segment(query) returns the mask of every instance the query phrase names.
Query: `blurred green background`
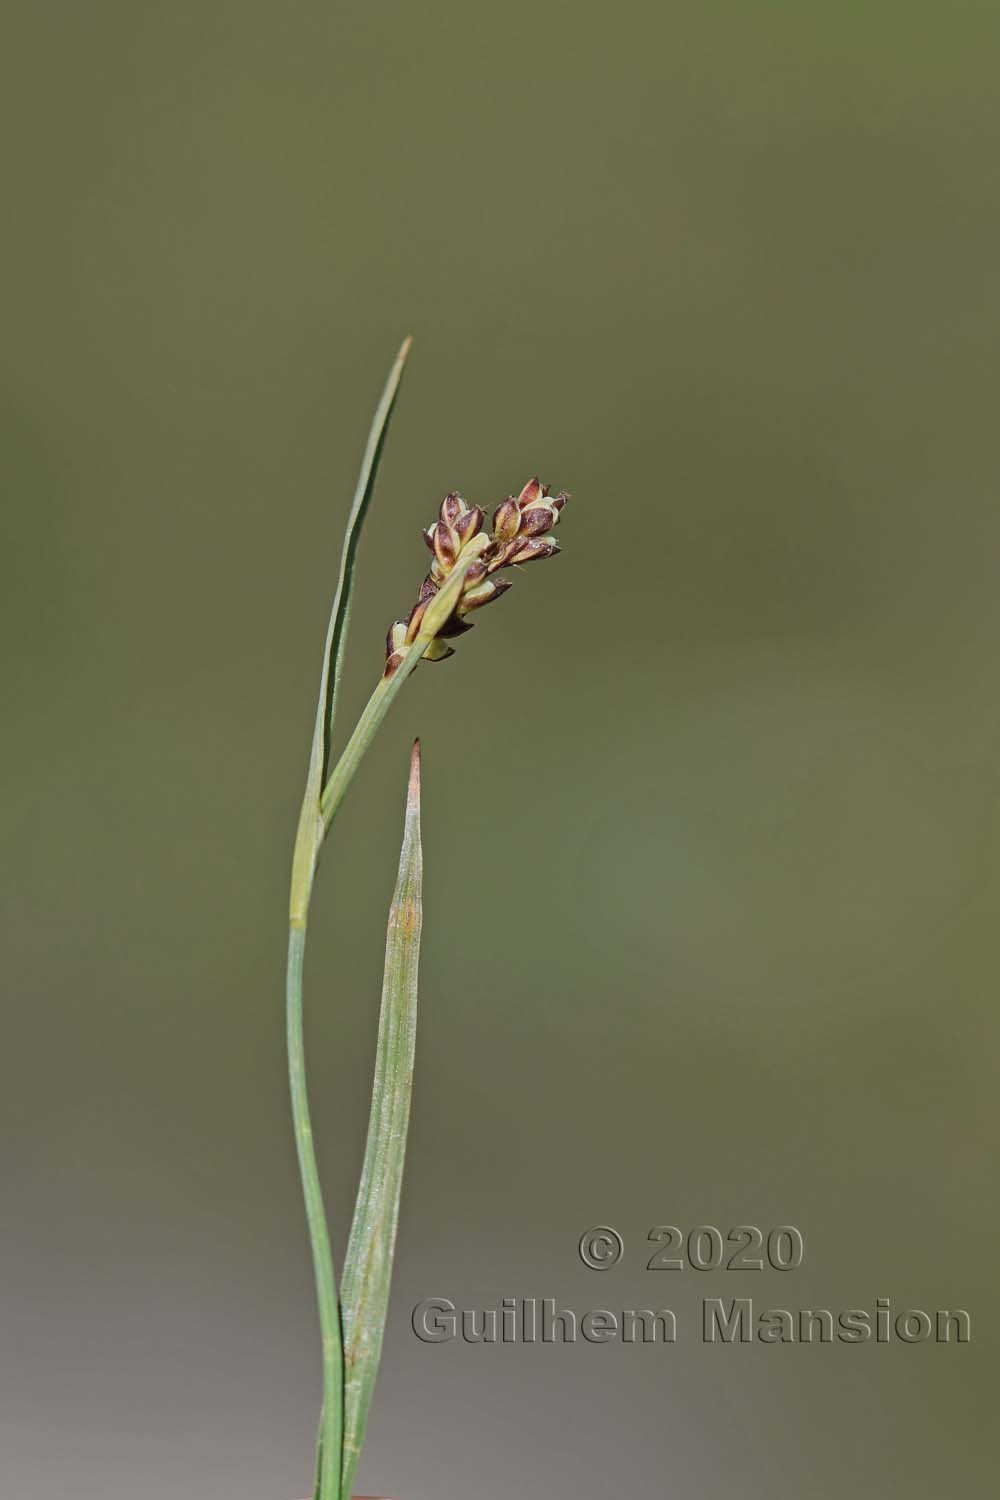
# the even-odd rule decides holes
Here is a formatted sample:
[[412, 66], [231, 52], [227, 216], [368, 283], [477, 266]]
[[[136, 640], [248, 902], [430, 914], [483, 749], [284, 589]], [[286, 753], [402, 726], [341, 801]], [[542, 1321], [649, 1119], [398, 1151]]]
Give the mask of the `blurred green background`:
[[[292, 1500], [308, 1490], [319, 1377], [309, 1265], [287, 1116], [281, 1010], [288, 866], [340, 534], [370, 413], [400, 337], [417, 337], [363, 551], [344, 716], [358, 710], [380, 669], [384, 627], [409, 604], [427, 561], [418, 533], [447, 489], [494, 502], [535, 472], [572, 492], [558, 560], [526, 573], [446, 666], [421, 668], [360, 775], [321, 872], [306, 981], [317, 1135], [340, 1244], [358, 1165], [409, 737], [424, 738], [427, 906], [418, 1084], [394, 1303], [360, 1488], [409, 1500], [510, 1496], [980, 1497], [994, 1473], [997, 856], [997, 343], [1000, 326], [998, 7], [988, 3], [665, 3], [370, 6], [358, 0], [90, 0], [5, 7], [1, 108], [8, 152], [4, 289], [4, 732], [3, 1285], [0, 1492], [20, 1500]], [[410, 1308], [430, 1295], [475, 1308], [545, 1295], [578, 1309], [670, 1304], [687, 1329], [675, 1348], [422, 1346], [409, 1329]], [[778, 1305], [968, 1307], [970, 1345], [704, 1348], [695, 1335], [699, 1299], [719, 1295]], [[650, 1226], [798, 1224], [806, 1263], [789, 1276], [645, 1272]], [[578, 1235], [604, 1222], [625, 1236], [625, 1261], [602, 1276], [578, 1263]]]

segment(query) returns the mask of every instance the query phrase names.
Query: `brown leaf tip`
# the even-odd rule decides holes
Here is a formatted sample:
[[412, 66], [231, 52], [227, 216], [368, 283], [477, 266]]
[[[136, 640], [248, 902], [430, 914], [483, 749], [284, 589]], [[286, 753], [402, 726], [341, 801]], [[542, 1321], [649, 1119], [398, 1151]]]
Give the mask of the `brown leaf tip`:
[[420, 739], [415, 738], [411, 751], [407, 798], [408, 811], [419, 810], [421, 785], [421, 752]]

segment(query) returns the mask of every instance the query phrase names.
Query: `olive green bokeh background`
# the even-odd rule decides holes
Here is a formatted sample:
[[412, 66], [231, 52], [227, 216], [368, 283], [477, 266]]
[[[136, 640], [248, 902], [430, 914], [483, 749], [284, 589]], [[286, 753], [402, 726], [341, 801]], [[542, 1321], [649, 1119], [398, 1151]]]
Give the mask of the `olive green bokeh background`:
[[[998, 9], [989, 3], [508, 3], [62, 3], [6, 7], [2, 110], [15, 161], [5, 192], [4, 900], [2, 1493], [23, 1500], [288, 1500], [306, 1493], [319, 1383], [311, 1288], [284, 1091], [281, 999], [287, 871], [341, 528], [372, 406], [401, 335], [417, 338], [363, 551], [345, 719], [375, 681], [386, 623], [409, 604], [426, 562], [418, 532], [447, 488], [493, 501], [536, 471], [573, 494], [558, 560], [526, 572], [446, 666], [420, 669], [359, 778], [321, 872], [306, 982], [317, 1134], [341, 1244], [361, 1147], [385, 918], [399, 838], [408, 739], [424, 737], [427, 910], [418, 1085], [394, 1304], [361, 1487], [408, 1500], [510, 1496], [974, 1497], [991, 1487], [996, 1270], [997, 670]], [[696, 1337], [699, 1298], [750, 1294], [764, 1305], [968, 1307], [975, 1337], [968, 1347], [705, 1348]], [[535, 1295], [584, 1309], [671, 1304], [683, 1324], [676, 1348], [423, 1346], [409, 1330], [411, 1305], [433, 1294], [472, 1308]], [[650, 1225], [799, 1224], [807, 1260], [788, 1276], [644, 1272]], [[626, 1260], [601, 1276], [576, 1260], [579, 1233], [602, 1222], [624, 1234]]]

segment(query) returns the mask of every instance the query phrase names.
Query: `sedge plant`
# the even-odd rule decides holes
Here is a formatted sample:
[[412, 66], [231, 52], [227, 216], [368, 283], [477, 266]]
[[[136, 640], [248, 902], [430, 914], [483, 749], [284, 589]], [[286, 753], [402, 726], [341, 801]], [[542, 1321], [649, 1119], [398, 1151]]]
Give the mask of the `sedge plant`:
[[408, 616], [389, 627], [383, 673], [340, 753], [333, 752], [338, 695], [343, 671], [359, 542], [374, 488], [380, 457], [410, 344], [407, 339], [397, 356], [373, 419], [344, 538], [338, 582], [326, 638], [306, 786], [295, 841], [291, 882], [286, 998], [288, 1060], [293, 1123], [313, 1261], [322, 1352], [323, 1400], [316, 1459], [314, 1500], [350, 1500], [380, 1356], [388, 1305], [412, 1086], [422, 905], [419, 741], [412, 750], [399, 871], [389, 915], [373, 1095], [360, 1184], [339, 1287], [321, 1187], [307, 1095], [303, 1017], [303, 974], [310, 900], [321, 850], [358, 767], [401, 688], [421, 661], [442, 661], [455, 653], [451, 642], [472, 628], [471, 614], [500, 597], [511, 585], [500, 570], [553, 556], [560, 549], [550, 536], [567, 499], [534, 479], [496, 507], [488, 530], [485, 511], [452, 492], [441, 503], [437, 521], [423, 533], [433, 561]]

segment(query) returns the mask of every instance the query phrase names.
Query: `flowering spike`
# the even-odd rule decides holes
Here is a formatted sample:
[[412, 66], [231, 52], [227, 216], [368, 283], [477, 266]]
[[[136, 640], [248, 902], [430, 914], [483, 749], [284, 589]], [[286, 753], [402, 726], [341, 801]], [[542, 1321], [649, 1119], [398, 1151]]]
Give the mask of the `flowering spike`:
[[[547, 559], [561, 549], [545, 535], [557, 522], [568, 497], [563, 492], [551, 497], [549, 487], [532, 477], [517, 496], [510, 496], [494, 510], [491, 533], [484, 532], [485, 513], [480, 506], [469, 506], [456, 491], [448, 494], [440, 505], [439, 520], [422, 534], [435, 557], [406, 623], [397, 621], [387, 637], [387, 675], [391, 675], [417, 639], [429, 641], [423, 652], [424, 660], [441, 660], [454, 653], [445, 642], [473, 628], [465, 616], [495, 600], [511, 587], [510, 580], [494, 577], [505, 566]], [[448, 595], [435, 604], [429, 632], [425, 622], [429, 608], [444, 588]]]

